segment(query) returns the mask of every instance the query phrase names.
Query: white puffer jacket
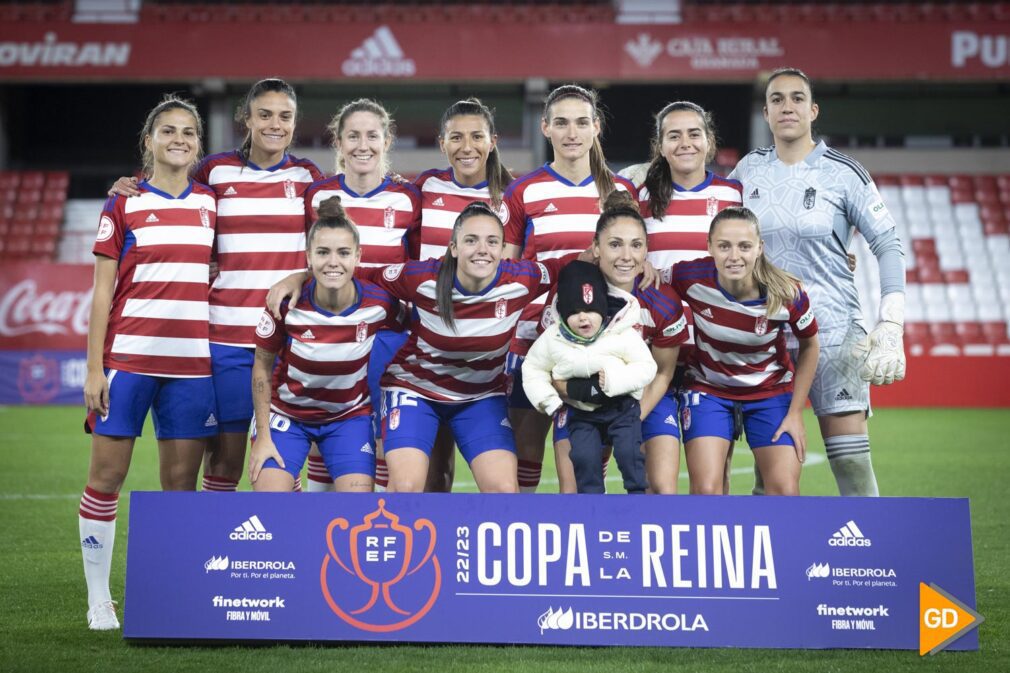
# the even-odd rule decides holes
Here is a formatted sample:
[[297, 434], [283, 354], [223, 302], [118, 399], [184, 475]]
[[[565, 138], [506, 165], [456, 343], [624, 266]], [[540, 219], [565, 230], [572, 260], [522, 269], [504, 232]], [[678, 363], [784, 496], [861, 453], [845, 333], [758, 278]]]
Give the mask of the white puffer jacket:
[[[578, 344], [564, 337], [556, 320], [556, 305], [545, 309], [545, 323], [550, 323], [531, 347], [522, 366], [523, 388], [530, 402], [541, 411], [551, 416], [564, 403], [552, 384], [552, 379], [586, 378], [603, 371], [605, 382], [602, 392], [611, 397], [629, 394], [641, 400], [642, 389], [656, 376], [657, 366], [641, 335], [641, 308], [634, 296], [609, 285], [608, 290], [610, 295], [619, 297], [626, 302], [595, 341], [587, 345]], [[573, 401], [571, 405], [587, 411], [599, 408], [597, 404]]]

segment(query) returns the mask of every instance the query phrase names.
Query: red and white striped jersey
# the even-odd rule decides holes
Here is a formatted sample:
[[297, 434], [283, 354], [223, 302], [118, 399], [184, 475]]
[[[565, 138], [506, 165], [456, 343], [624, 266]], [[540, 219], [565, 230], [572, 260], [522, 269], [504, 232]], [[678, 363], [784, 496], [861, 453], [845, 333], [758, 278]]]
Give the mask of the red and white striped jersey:
[[469, 294], [456, 283], [452, 293], [455, 329], [446, 326], [437, 312], [436, 282], [442, 261], [431, 259], [387, 267], [382, 273], [375, 272], [369, 277], [397, 298], [414, 303], [415, 316], [409, 338], [393, 359], [381, 380], [382, 388], [410, 391], [430, 400], [444, 402], [467, 402], [505, 393], [504, 365], [513, 333], [521, 311], [536, 296], [547, 291], [556, 278], [560, 259], [541, 264], [526, 260], [502, 260], [495, 279], [481, 293]]
[[801, 288], [798, 297], [791, 305], [782, 307], [774, 316], [767, 317], [766, 299], [739, 302], [718, 285], [715, 262], [711, 257], [679, 263], [673, 267], [671, 285], [689, 305], [695, 317], [695, 333], [696, 345], [689, 363], [689, 388], [737, 400], [763, 399], [792, 390], [793, 365], [787, 350], [784, 326], [787, 322], [798, 339], [809, 338], [817, 333], [817, 324], [806, 293]]
[[208, 335], [208, 288], [209, 266], [215, 231], [215, 197], [210, 188], [194, 182], [177, 198], [150, 186], [146, 181], [138, 185], [141, 195], [129, 198], [114, 195], [104, 205], [93, 253], [118, 260], [117, 282], [111, 306], [103, 359], [105, 367], [134, 373], [177, 378], [207, 376], [211, 374]]
[[[414, 183], [421, 192], [422, 210], [419, 260], [441, 259], [445, 254], [456, 218], [469, 203], [476, 201], [491, 204], [490, 192], [486, 181], [473, 186], [463, 186], [456, 182], [451, 168], [430, 170], [421, 174]], [[500, 218], [505, 222], [506, 214], [503, 202], [498, 212]]]
[[236, 150], [207, 157], [196, 170], [195, 179], [211, 186], [218, 198], [218, 228], [215, 248], [219, 274], [214, 281], [210, 293], [211, 342], [246, 347], [254, 346], [254, 331], [261, 314], [267, 290], [277, 281], [306, 268], [304, 194], [309, 185], [324, 176], [311, 161], [287, 156], [273, 167], [263, 168], [244, 161]]
[[354, 279], [359, 300], [340, 314], [334, 314], [317, 306], [314, 300], [316, 281], [312, 278], [303, 285], [301, 294], [293, 306], [285, 302], [281, 308], [282, 319], [278, 324], [267, 309], [263, 311], [255, 332], [256, 347], [279, 354], [279, 361], [274, 370], [271, 408], [281, 414], [307, 423], [322, 424], [371, 413], [367, 376], [367, 365], [375, 334], [380, 329], [402, 330], [403, 308], [399, 301], [371, 283]]
[[688, 339], [687, 324], [680, 297], [666, 283], [657, 288], [651, 287], [639, 288], [642, 279], [640, 275], [635, 281], [631, 294], [638, 300], [641, 310], [642, 335], [647, 344], [660, 348], [672, 348], [682, 346]]
[[[522, 248], [522, 258], [542, 261], [584, 251], [591, 245], [600, 213], [599, 193], [591, 175], [577, 185], [560, 175], [547, 164], [514, 181], [505, 192], [508, 217], [505, 223], [505, 242]], [[544, 307], [545, 297], [541, 297], [522, 314], [512, 352], [524, 354], [536, 338], [536, 327]], [[624, 178], [614, 176], [615, 188], [635, 194], [634, 186]]]
[[644, 184], [638, 190], [640, 211], [646, 223], [648, 238], [648, 261], [657, 269], [668, 268], [679, 262], [707, 256], [707, 236], [712, 219], [719, 212], [728, 207], [742, 205], [742, 187], [740, 181], [724, 178], [707, 171], [705, 181], [691, 189], [685, 189], [674, 183], [670, 201], [662, 219], [653, 215], [649, 204], [650, 192]]
[[338, 196], [345, 211], [357, 227], [360, 237], [362, 266], [383, 266], [417, 259], [421, 220], [421, 194], [413, 184], [395, 182], [386, 177], [379, 186], [365, 194], [359, 194], [347, 187], [343, 174], [312, 184], [305, 193], [306, 213], [305, 222], [306, 232], [315, 221], [319, 204], [327, 198]]

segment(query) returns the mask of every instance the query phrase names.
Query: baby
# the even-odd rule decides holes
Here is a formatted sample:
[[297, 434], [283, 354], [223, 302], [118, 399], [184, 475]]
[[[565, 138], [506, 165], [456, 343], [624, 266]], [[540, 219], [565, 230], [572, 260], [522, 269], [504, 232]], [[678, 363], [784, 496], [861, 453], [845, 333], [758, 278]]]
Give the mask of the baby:
[[[587, 262], [574, 261], [560, 271], [557, 288], [556, 309], [550, 308], [544, 320], [552, 322], [532, 345], [523, 365], [523, 387], [531, 403], [547, 415], [565, 414], [570, 436], [572, 461], [579, 493], [605, 493], [601, 468], [604, 445], [612, 445], [628, 493], [643, 493], [646, 489], [639, 401], [643, 389], [655, 377], [657, 366], [640, 333], [640, 305], [631, 294], [608, 286], [599, 268]], [[559, 381], [568, 402], [567, 406], [553, 383]], [[554, 313], [561, 319], [555, 321], [549, 317]]]

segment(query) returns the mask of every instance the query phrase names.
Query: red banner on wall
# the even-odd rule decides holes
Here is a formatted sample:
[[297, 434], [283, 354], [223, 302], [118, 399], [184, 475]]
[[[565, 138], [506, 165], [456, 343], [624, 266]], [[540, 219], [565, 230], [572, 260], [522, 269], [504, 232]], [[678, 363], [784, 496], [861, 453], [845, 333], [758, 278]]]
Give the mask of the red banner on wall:
[[[756, 73], [785, 65], [800, 66], [815, 78], [873, 80], [939, 79], [944, 80], [1006, 79], [1010, 73], [1010, 29], [1004, 24], [923, 22], [915, 23], [868, 22], [783, 24], [621, 25], [605, 23], [529, 23], [472, 20], [377, 24], [316, 22], [275, 24], [266, 22], [202, 23], [141, 22], [133, 24], [0, 24], [0, 78], [11, 80], [177, 80], [215, 78], [250, 80], [273, 74], [296, 80], [384, 79], [518, 81], [537, 76], [556, 80], [703, 81], [752, 81]], [[270, 45], [265, 49], [251, 49], [238, 45]]]
[[91, 304], [93, 273], [93, 266], [30, 262], [12, 263], [0, 264], [0, 350], [86, 350], [88, 321]]

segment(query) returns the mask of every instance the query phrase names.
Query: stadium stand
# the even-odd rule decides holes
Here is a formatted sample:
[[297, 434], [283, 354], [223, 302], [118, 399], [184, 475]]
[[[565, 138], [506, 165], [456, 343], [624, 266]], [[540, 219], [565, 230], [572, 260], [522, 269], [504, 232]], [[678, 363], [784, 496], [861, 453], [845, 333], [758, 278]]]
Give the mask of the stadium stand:
[[0, 260], [27, 258], [46, 260], [53, 259], [63, 219], [69, 181], [69, 173], [62, 171], [47, 172], [37, 171], [1, 171], [0, 176]]

